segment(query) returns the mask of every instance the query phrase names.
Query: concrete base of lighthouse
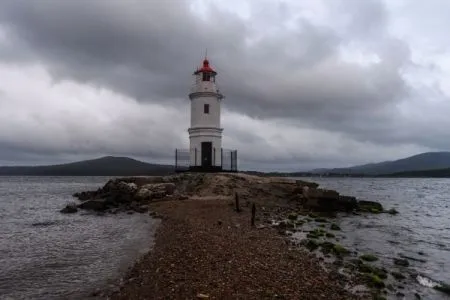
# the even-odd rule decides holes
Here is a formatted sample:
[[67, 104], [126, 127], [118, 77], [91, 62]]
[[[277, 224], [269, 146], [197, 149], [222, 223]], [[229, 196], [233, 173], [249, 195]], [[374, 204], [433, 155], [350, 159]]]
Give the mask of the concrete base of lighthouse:
[[223, 128], [207, 127], [194, 127], [188, 129], [190, 141], [190, 148], [185, 150], [181, 149], [176, 149], [175, 154], [175, 172], [237, 172], [237, 150], [231, 150], [221, 148], [222, 140], [221, 142]]
[[221, 166], [211, 166], [207, 167], [199, 166], [192, 166], [186, 171], [191, 172], [196, 172], [211, 173], [215, 173], [222, 172], [223, 170]]
[[[200, 155], [200, 151], [196, 150], [188, 149], [175, 149], [175, 171], [178, 172], [237, 172], [237, 150], [231, 150], [222, 148], [217, 151], [216, 149], [216, 155], [220, 157], [221, 165], [214, 165], [204, 164], [202, 165], [198, 163]], [[191, 163], [191, 156], [197, 156], [197, 165]]]
[[211, 127], [195, 127], [189, 129], [190, 149], [190, 170], [205, 171], [220, 171], [222, 168], [221, 137], [223, 129]]

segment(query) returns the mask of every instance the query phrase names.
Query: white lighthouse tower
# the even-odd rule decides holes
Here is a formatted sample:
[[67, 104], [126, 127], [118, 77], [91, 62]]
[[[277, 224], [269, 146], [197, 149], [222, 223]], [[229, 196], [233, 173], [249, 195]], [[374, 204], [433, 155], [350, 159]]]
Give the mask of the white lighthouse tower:
[[190, 128], [188, 129], [190, 142], [190, 170], [218, 171], [222, 170], [222, 160], [223, 156], [222, 143], [221, 112], [221, 103], [223, 96], [219, 91], [216, 85], [216, 78], [217, 72], [211, 67], [207, 58], [205, 58], [201, 67], [194, 72], [195, 82], [189, 95], [191, 102], [191, 119]]
[[237, 172], [237, 150], [223, 149], [222, 144], [221, 111], [221, 102], [224, 97], [219, 91], [216, 85], [216, 78], [217, 72], [211, 67], [206, 56], [201, 67], [197, 69], [194, 73], [195, 82], [191, 89], [189, 96], [191, 103], [191, 113], [190, 128], [188, 129], [190, 144], [190, 149], [175, 149], [175, 172], [193, 171], [198, 172], [216, 172], [220, 171]]

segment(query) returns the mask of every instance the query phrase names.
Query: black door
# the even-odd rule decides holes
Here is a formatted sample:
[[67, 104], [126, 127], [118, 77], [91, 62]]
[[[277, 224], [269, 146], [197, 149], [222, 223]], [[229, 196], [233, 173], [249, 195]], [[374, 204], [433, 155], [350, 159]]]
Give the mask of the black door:
[[212, 142], [202, 142], [201, 145], [202, 166], [203, 167], [211, 167], [212, 165]]

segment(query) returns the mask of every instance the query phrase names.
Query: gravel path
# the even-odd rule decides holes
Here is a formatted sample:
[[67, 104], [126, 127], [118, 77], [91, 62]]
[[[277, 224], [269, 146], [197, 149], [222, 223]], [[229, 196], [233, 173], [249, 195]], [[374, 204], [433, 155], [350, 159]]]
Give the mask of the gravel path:
[[163, 215], [163, 221], [157, 232], [154, 249], [137, 263], [127, 276], [127, 280], [119, 292], [110, 295], [110, 299], [304, 299], [358, 299], [344, 290], [338, 276], [327, 273], [320, 268], [316, 259], [302, 250], [291, 250], [285, 239], [272, 228], [258, 229], [250, 227], [250, 207], [244, 207], [242, 212], [238, 213], [234, 211], [231, 200], [204, 198], [197, 198], [188, 200], [153, 203], [151, 209]]

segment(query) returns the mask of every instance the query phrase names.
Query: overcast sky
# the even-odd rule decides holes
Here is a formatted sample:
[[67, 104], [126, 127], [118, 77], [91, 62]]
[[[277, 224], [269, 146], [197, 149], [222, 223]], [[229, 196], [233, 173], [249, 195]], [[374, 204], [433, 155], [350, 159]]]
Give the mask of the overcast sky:
[[0, 0], [0, 165], [57, 163], [109, 155], [131, 156], [150, 162], [173, 162], [174, 148], [188, 148], [189, 104], [188, 91], [193, 81], [192, 72], [201, 63], [206, 47], [211, 64], [218, 72], [218, 84], [226, 97], [223, 101], [223, 147], [238, 149], [240, 169], [269, 169], [290, 170], [341, 166], [395, 159], [427, 151], [450, 151], [450, 1], [446, 0], [194, 0], [190, 1], [172, 0], [79, 0], [75, 1], [45, 0], [28, 1]]

